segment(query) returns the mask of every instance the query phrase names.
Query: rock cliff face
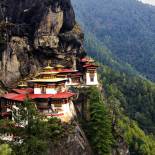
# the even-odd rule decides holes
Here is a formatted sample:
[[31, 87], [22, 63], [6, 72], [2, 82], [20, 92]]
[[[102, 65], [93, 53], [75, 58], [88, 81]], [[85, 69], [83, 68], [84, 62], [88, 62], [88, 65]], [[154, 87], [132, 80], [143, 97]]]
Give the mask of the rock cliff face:
[[[67, 67], [72, 68], [80, 67], [78, 61], [81, 57], [85, 55], [83, 48], [83, 39], [84, 35], [80, 28], [76, 22], [74, 12], [70, 2], [70, 0], [2, 0], [0, 3], [1, 8], [0, 15], [0, 22], [6, 23], [3, 25], [13, 25], [10, 27], [4, 28], [4, 34], [6, 37], [6, 44], [5, 49], [0, 51], [0, 91], [2, 85], [3, 87], [8, 86], [12, 86], [22, 79], [26, 77], [30, 76], [34, 74], [43, 67], [49, 63], [51, 63], [51, 65], [55, 65], [59, 63]], [[85, 135], [79, 125], [76, 125], [74, 133], [69, 135], [64, 139], [60, 141], [60, 145], [56, 147], [52, 147], [52, 144], [49, 148], [49, 155], [59, 155], [63, 154], [66, 155], [77, 155], [81, 154], [86, 155], [91, 155], [91, 149], [85, 136]]]
[[60, 145], [49, 147], [50, 148], [48, 152], [49, 152], [48, 155], [93, 155], [93, 154], [90, 147], [86, 137], [83, 131], [82, 131], [80, 126], [75, 122], [73, 123], [75, 123], [74, 132], [65, 138], [61, 140], [62, 141], [58, 144]]
[[31, 74], [35, 74], [41, 67], [45, 66], [49, 62], [53, 65], [60, 63], [65, 66], [70, 67], [76, 68], [76, 64], [78, 64], [78, 60], [81, 56], [85, 55], [83, 48], [83, 34], [80, 28], [76, 22], [74, 12], [70, 0], [3, 0], [2, 2], [0, 16], [0, 21], [7, 20], [7, 23], [11, 23], [13, 25], [5, 30], [5, 35], [8, 35], [7, 44], [5, 50], [1, 51], [0, 68], [0, 78], [6, 85], [10, 85], [23, 78]]

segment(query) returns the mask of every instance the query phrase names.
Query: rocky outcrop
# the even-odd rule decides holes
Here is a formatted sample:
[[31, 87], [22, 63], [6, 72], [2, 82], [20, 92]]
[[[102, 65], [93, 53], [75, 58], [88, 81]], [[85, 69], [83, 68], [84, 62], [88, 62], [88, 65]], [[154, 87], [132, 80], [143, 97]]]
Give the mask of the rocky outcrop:
[[118, 136], [116, 139], [116, 145], [117, 146], [113, 147], [112, 151], [112, 155], [130, 155], [129, 148], [128, 144], [127, 144], [122, 136]]
[[[49, 63], [51, 63], [51, 65], [55, 65], [59, 63], [67, 67], [74, 68], [78, 67], [78, 61], [85, 53], [83, 49], [83, 39], [84, 35], [80, 28], [76, 22], [74, 12], [70, 2], [70, 0], [2, 0], [0, 4], [3, 2], [3, 8], [0, 12], [0, 21], [3, 21], [2, 27], [4, 24], [3, 32], [6, 37], [6, 44], [5, 49], [0, 51], [0, 88], [0, 93], [4, 93], [1, 91], [5, 86], [12, 87], [18, 84], [18, 81], [25, 78], [29, 78], [36, 73], [36, 72]], [[60, 140], [58, 145], [54, 146], [49, 144], [49, 155], [80, 155], [78, 154], [87, 155], [91, 155], [91, 149], [87, 140], [84, 133], [78, 124], [76, 122], [72, 133], [66, 135], [64, 139]]]
[[73, 128], [73, 132], [74, 133], [70, 134], [63, 139], [61, 141], [58, 145], [50, 147], [49, 152], [48, 154], [51, 155], [93, 155], [92, 151], [83, 131], [79, 125], [75, 122], [74, 122], [75, 124]]
[[6, 35], [8, 36], [7, 45], [4, 51], [0, 51], [2, 56], [0, 62], [0, 78], [5, 84], [10, 86], [17, 81], [31, 74], [35, 74], [41, 67], [45, 66], [49, 61], [53, 65], [60, 63], [68, 67], [72, 67], [76, 68], [76, 64], [78, 64], [78, 60], [81, 56], [85, 55], [83, 48], [83, 34], [80, 28], [76, 22], [74, 12], [70, 0], [13, 0], [3, 0], [3, 15], [0, 11], [0, 20], [3, 21], [5, 16], [9, 24], [10, 22], [13, 26], [7, 28]]

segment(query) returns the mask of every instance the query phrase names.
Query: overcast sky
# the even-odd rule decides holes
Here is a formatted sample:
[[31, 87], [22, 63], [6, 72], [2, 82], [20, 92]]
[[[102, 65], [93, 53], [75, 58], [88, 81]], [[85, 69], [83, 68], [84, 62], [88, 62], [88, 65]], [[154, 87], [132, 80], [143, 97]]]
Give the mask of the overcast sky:
[[155, 5], [155, 0], [139, 0], [145, 3], [149, 3], [150, 4]]

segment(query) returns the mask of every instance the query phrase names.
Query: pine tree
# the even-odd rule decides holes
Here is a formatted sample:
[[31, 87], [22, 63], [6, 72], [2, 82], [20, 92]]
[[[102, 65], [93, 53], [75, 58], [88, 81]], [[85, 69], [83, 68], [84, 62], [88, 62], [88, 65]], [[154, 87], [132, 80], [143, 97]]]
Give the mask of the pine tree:
[[89, 104], [90, 104], [89, 108], [90, 116], [90, 120], [87, 122], [86, 123], [85, 128], [86, 126], [86, 131], [91, 144], [93, 148], [95, 153], [99, 155], [109, 154], [111, 150], [111, 146], [113, 142], [112, 137], [112, 133], [111, 128], [112, 128], [111, 124], [111, 120], [109, 116], [105, 105], [100, 92], [97, 87], [93, 87], [88, 90], [89, 97], [88, 95]]

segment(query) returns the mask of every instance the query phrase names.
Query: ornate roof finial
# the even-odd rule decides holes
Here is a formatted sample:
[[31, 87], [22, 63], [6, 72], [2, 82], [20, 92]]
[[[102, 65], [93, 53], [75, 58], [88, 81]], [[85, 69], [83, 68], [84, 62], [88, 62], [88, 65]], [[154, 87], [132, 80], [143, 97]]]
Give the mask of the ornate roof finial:
[[48, 60], [48, 65], [46, 66], [50, 66], [51, 62], [51, 60]]
[[45, 72], [49, 72], [54, 68], [52, 67], [51, 67], [50, 63], [51, 65], [51, 60], [48, 60], [48, 64], [47, 65], [43, 70]]

